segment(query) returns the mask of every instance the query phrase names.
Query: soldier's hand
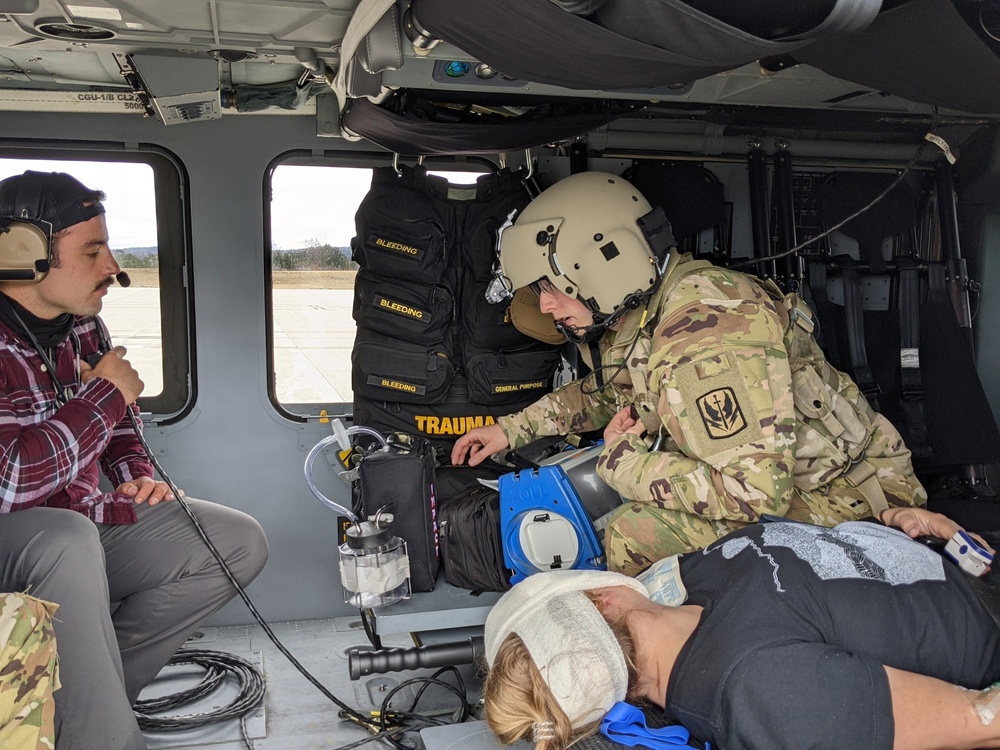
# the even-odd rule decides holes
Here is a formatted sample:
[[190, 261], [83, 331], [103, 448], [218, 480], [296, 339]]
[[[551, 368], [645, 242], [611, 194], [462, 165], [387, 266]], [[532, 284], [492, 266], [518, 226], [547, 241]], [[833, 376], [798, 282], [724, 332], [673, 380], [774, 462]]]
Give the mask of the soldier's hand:
[[468, 457], [468, 466], [476, 466], [498, 451], [504, 450], [510, 446], [505, 434], [500, 426], [496, 424], [475, 428], [457, 440], [452, 450], [451, 459], [452, 464], [457, 466], [463, 464]]
[[102, 377], [112, 382], [122, 393], [128, 405], [132, 405], [144, 389], [144, 384], [133, 367], [124, 357], [126, 353], [125, 347], [116, 346], [104, 355], [92, 369], [85, 361], [80, 361], [80, 373], [83, 384], [95, 377]]
[[635, 412], [633, 406], [628, 406], [617, 412], [605, 428], [604, 435], [604, 439], [606, 444], [610, 443], [622, 435], [627, 433], [642, 436], [646, 431], [645, 425], [634, 416]]

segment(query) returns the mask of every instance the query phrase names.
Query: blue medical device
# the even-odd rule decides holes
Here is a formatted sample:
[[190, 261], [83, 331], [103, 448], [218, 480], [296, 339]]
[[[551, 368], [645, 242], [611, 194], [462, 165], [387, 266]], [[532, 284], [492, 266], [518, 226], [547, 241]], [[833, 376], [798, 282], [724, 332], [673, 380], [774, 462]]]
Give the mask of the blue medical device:
[[560, 569], [606, 569], [605, 556], [598, 530], [603, 528], [600, 522], [623, 501], [620, 496], [596, 475], [596, 463], [603, 446], [599, 446], [564, 452], [534, 468], [502, 475], [499, 479], [501, 535], [505, 565], [513, 571], [510, 582], [515, 583], [536, 572]]

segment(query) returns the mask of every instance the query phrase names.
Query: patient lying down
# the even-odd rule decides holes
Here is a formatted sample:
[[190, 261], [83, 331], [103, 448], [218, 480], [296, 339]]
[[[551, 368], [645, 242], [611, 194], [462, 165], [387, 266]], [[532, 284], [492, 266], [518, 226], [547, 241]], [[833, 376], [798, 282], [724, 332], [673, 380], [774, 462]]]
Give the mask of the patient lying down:
[[486, 654], [490, 666], [484, 690], [487, 720], [503, 744], [527, 737], [540, 750], [559, 750], [597, 729], [603, 717], [618, 701], [647, 702], [664, 709], [665, 719], [683, 725], [697, 739], [726, 750], [773, 748], [976, 748], [1000, 746], [1000, 629], [975, 596], [963, 571], [931, 549], [907, 536], [927, 533], [948, 539], [958, 527], [950, 519], [921, 509], [890, 509], [883, 520], [903, 531], [867, 522], [848, 522], [832, 529], [788, 522], [751, 525], [679, 560], [681, 606], [666, 606], [650, 599], [645, 586], [637, 580], [611, 572], [561, 571], [533, 575], [504, 595], [492, 611], [486, 624]]

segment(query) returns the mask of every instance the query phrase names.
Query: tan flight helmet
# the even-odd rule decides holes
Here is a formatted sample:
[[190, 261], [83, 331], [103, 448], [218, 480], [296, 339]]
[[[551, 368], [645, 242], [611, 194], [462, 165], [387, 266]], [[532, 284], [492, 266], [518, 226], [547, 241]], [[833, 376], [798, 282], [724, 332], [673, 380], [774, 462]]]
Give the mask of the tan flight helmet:
[[515, 326], [525, 334], [552, 344], [577, 339], [558, 331], [551, 316], [540, 312], [537, 297], [529, 287], [544, 276], [559, 290], [584, 302], [594, 315], [595, 324], [586, 330], [600, 334], [630, 309], [637, 307], [655, 290], [670, 247], [675, 244], [662, 208], [655, 209], [627, 180], [607, 172], [585, 172], [569, 176], [544, 191], [523, 210], [514, 223], [503, 230], [499, 239], [499, 262], [510, 289], [515, 290], [510, 309]]

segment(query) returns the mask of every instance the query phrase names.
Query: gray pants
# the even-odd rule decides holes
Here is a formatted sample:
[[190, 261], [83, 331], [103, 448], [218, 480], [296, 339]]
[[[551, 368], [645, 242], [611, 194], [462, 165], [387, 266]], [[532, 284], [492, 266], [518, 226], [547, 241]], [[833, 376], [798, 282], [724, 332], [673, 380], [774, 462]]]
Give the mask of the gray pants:
[[[0, 515], [0, 591], [28, 591], [37, 597], [60, 604], [54, 620], [62, 687], [55, 693], [57, 750], [143, 750], [147, 747], [130, 708], [139, 694], [202, 621], [237, 594], [178, 502], [165, 502], [152, 507], [138, 506], [138, 523], [121, 526], [96, 524], [72, 510], [38, 508]], [[266, 562], [268, 551], [262, 528], [252, 517], [231, 508], [188, 498], [190, 507], [242, 586], [252, 581]]]

